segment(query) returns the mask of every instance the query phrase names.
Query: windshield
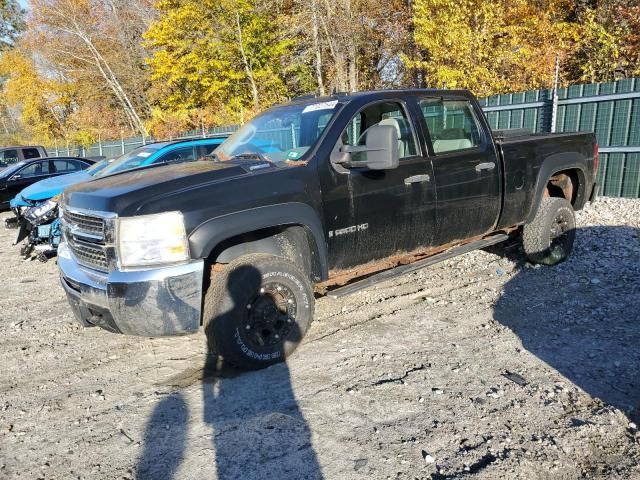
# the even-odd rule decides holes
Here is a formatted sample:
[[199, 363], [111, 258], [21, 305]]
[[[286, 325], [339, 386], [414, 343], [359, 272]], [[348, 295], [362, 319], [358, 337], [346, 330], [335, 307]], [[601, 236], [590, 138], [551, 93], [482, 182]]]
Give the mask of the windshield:
[[106, 167], [118, 158], [112, 158], [110, 159], [104, 159], [100, 161], [99, 161], [90, 167], [85, 170], [89, 175], [94, 176], [99, 172], [100, 172]]
[[258, 116], [242, 127], [230, 137], [215, 151], [215, 155], [219, 160], [224, 161], [240, 156], [256, 156], [274, 162], [295, 161], [301, 159], [310, 148], [311, 150], [340, 106], [336, 100], [311, 104], [293, 105], [273, 108]]
[[146, 160], [152, 155], [165, 146], [169, 144], [166, 143], [159, 143], [140, 147], [115, 159], [103, 167], [97, 172], [90, 172], [91, 176], [100, 177], [127, 170], [133, 169], [144, 165]]

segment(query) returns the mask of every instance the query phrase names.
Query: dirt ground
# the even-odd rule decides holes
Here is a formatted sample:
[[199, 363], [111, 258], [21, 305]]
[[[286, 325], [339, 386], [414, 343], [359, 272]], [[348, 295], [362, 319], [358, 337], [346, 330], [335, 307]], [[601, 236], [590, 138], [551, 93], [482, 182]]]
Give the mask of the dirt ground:
[[15, 231], [0, 229], [0, 478], [39, 479], [166, 479], [431, 478], [515, 479], [640, 478], [640, 373], [640, 200], [603, 199], [580, 214], [577, 241], [572, 259], [556, 267], [534, 268], [524, 261], [517, 245], [469, 254], [339, 300], [318, 299], [316, 319], [305, 341], [289, 362], [258, 372], [240, 373], [208, 363], [203, 335], [164, 339], [133, 338], [75, 326], [59, 282], [54, 259], [46, 264], [22, 261], [11, 241]]

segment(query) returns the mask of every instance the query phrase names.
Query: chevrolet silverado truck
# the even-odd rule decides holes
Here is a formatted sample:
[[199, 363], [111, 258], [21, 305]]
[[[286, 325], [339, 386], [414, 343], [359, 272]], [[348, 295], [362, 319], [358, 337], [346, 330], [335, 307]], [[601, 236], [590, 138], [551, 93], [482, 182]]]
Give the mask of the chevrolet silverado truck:
[[451, 257], [518, 236], [530, 261], [550, 265], [562, 262], [571, 252], [575, 235], [575, 212], [595, 198], [598, 149], [593, 133], [534, 134], [521, 130], [492, 132], [474, 96], [466, 90], [417, 90], [372, 91], [298, 100], [272, 108], [251, 120], [221, 145], [210, 161], [198, 161], [118, 174], [69, 187], [61, 200], [62, 242], [59, 249], [60, 279], [76, 318], [83, 326], [98, 326], [116, 333], [147, 336], [191, 334], [203, 328], [212, 351], [238, 366], [254, 370], [284, 360], [301, 341], [313, 318], [315, 294], [339, 297]]

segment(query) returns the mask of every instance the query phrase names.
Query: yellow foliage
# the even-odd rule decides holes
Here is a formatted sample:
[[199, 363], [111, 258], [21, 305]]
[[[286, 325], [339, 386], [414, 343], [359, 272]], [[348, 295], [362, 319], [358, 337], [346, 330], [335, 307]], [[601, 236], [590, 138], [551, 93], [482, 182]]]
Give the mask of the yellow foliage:
[[563, 55], [578, 35], [576, 26], [563, 21], [571, 2], [558, 1], [548, 2], [543, 9], [538, 4], [522, 0], [505, 0], [494, 2], [475, 0], [415, 0], [415, 41], [422, 54], [422, 58], [408, 60], [411, 66], [422, 70], [426, 75], [427, 82], [431, 87], [468, 88], [479, 96], [551, 86], [556, 55]]

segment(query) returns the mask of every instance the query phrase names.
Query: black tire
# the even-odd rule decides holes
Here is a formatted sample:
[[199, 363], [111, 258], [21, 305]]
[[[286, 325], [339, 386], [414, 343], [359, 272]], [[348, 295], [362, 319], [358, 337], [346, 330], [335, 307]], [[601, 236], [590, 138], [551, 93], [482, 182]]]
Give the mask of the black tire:
[[27, 243], [23, 243], [20, 249], [20, 254], [24, 259], [28, 259], [31, 255], [34, 249], [34, 245], [29, 242]]
[[15, 217], [12, 217], [5, 219], [5, 228], [8, 229], [17, 229], [18, 227], [18, 219]]
[[575, 238], [575, 229], [576, 225], [574, 211], [571, 205], [565, 198], [543, 198], [533, 221], [524, 226], [522, 238], [524, 251], [530, 261], [536, 263], [546, 265], [554, 265], [566, 260], [571, 253]]
[[311, 324], [314, 310], [314, 299], [312, 286], [307, 276], [302, 273], [297, 266], [283, 258], [265, 254], [252, 254], [235, 259], [220, 272], [212, 272], [211, 283], [206, 293], [203, 310], [203, 317], [210, 353], [222, 356], [224, 361], [244, 369], [257, 370], [285, 360], [298, 346]]

